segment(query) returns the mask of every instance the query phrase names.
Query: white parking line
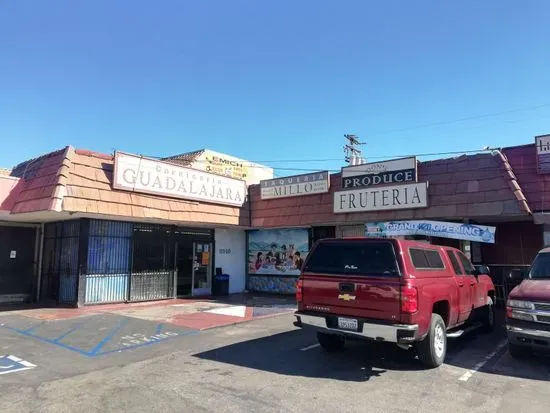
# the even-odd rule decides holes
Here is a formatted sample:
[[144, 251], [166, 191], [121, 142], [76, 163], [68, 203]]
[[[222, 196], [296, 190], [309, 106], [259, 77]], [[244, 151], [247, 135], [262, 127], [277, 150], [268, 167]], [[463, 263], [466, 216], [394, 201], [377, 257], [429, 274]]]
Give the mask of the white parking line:
[[488, 362], [499, 353], [501, 349], [507, 345], [507, 341], [505, 340], [498, 345], [494, 351], [485, 357], [470, 370], [463, 374], [458, 380], [465, 382], [467, 381]]
[[308, 346], [300, 349], [300, 351], [306, 351], [316, 348], [320, 346], [320, 344], [315, 344]]

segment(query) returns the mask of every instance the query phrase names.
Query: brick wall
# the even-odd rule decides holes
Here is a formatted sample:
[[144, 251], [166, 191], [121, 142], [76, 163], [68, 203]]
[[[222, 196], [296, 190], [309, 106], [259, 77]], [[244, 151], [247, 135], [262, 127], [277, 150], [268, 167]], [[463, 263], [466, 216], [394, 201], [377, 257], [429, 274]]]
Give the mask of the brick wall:
[[508, 222], [508, 223], [486, 224], [496, 226], [496, 244], [481, 244], [482, 262], [487, 265], [492, 264], [523, 264], [527, 265], [531, 263], [537, 253], [543, 246], [543, 226], [534, 224], [531, 222]]

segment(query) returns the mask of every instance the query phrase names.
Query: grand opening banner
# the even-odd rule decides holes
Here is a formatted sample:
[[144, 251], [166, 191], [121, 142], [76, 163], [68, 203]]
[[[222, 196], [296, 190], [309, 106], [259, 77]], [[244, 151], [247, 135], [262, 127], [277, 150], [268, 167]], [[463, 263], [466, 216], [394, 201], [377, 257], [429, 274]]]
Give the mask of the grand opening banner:
[[491, 226], [487, 226], [472, 224], [419, 220], [412, 221], [400, 221], [378, 222], [369, 223], [365, 224], [365, 235], [371, 237], [387, 237], [420, 235], [464, 240], [477, 242], [490, 243], [495, 243], [495, 238], [496, 228]]

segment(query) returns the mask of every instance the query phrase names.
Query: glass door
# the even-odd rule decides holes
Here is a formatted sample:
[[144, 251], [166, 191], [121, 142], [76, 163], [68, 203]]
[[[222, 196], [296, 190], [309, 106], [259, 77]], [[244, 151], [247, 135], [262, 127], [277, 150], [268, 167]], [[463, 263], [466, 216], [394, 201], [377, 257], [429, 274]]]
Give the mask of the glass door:
[[211, 295], [212, 277], [212, 243], [194, 242], [193, 283], [193, 295]]

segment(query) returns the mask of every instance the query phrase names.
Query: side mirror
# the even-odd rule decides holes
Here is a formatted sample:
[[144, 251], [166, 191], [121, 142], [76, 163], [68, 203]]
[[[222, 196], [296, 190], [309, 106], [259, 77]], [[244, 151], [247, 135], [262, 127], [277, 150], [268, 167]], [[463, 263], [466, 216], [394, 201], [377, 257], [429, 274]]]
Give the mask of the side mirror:
[[512, 269], [509, 273], [508, 277], [510, 281], [519, 283], [519, 282], [523, 281], [524, 278], [523, 271], [519, 269]]
[[490, 275], [490, 270], [488, 266], [482, 265], [474, 265], [477, 275], [482, 275], [480, 274], [486, 275]]

